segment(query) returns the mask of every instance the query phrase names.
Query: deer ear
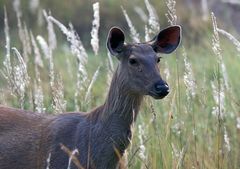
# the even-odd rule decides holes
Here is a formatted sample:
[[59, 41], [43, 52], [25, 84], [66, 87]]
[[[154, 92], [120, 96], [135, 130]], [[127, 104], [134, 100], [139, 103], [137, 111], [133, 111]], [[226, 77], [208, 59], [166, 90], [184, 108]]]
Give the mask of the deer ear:
[[124, 46], [124, 42], [125, 38], [123, 31], [119, 28], [118, 27], [115, 27], [111, 28], [108, 34], [107, 43], [107, 47], [110, 53], [115, 56], [122, 52]]
[[181, 27], [177, 25], [175, 26], [171, 26], [161, 31], [160, 32], [150, 43], [155, 52], [159, 53], [163, 53], [168, 54], [174, 51], [178, 46], [181, 40]]

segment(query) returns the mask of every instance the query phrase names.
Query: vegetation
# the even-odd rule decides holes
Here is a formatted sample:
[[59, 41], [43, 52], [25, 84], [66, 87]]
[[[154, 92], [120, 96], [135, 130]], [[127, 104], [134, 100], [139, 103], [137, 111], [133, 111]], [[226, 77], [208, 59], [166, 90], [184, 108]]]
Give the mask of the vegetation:
[[[147, 96], [133, 129], [134, 131], [132, 143], [128, 149], [124, 164], [130, 168], [150, 168], [154, 169], [169, 168], [226, 168], [236, 169], [240, 167], [240, 95], [238, 73], [240, 69], [240, 44], [234, 36], [221, 29], [213, 13], [209, 17], [209, 22], [202, 22], [204, 26], [192, 32], [184, 27], [182, 46], [171, 56], [164, 55], [160, 63], [161, 73], [168, 83], [171, 89], [170, 94], [163, 100], [155, 100]], [[102, 37], [98, 38], [95, 33], [93, 40], [99, 39], [100, 46], [98, 51], [98, 42], [93, 43], [91, 50], [90, 31], [83, 39], [88, 37], [89, 41], [81, 41], [83, 37], [79, 37], [72, 25], [63, 24], [55, 18], [55, 10], [51, 13], [45, 12], [42, 16], [46, 25], [40, 26], [34, 25], [33, 34], [30, 26], [26, 26], [23, 21], [25, 18], [21, 16], [21, 7], [14, 9], [17, 17], [17, 29], [12, 25], [8, 26], [8, 19], [7, 14], [13, 13], [13, 10], [5, 10], [4, 21], [5, 48], [1, 48], [0, 67], [1, 71], [0, 78], [0, 104], [34, 111], [38, 113], [61, 113], [65, 111], [87, 111], [94, 107], [103, 103], [114, 68], [118, 60], [108, 55]], [[126, 17], [129, 27], [129, 41], [148, 40], [159, 30], [159, 21], [152, 4], [145, 0], [146, 8], [150, 16], [144, 28], [142, 24], [134, 28], [135, 18], [141, 18], [128, 12], [128, 8], [122, 7], [122, 15], [118, 15], [123, 21]], [[179, 18], [183, 17], [177, 14], [174, 0], [167, 0], [164, 10], [167, 14], [167, 21], [171, 24], [181, 24]], [[102, 30], [100, 19], [100, 30], [96, 30], [102, 35], [101, 30], [106, 36], [106, 30]], [[109, 10], [113, 6], [113, 1], [109, 1]], [[100, 3], [100, 7], [107, 8]], [[104, 17], [100, 11], [100, 18]], [[86, 16], [92, 19], [92, 15]], [[141, 27], [139, 33], [137, 27]], [[94, 20], [99, 16], [95, 15]], [[66, 13], [61, 13], [67, 17]], [[48, 35], [44, 34], [47, 30]], [[124, 29], [128, 29], [125, 25]]]

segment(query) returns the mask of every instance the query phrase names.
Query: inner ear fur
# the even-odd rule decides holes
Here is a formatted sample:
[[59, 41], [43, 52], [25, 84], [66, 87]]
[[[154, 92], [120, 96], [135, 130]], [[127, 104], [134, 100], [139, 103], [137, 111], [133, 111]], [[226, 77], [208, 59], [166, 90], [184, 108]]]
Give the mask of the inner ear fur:
[[150, 42], [151, 45], [155, 52], [160, 53], [164, 53], [168, 54], [173, 52], [179, 45], [181, 40], [182, 33], [181, 32], [181, 26], [177, 25], [173, 26], [171, 26], [166, 28], [166, 29], [161, 30], [159, 34], [151, 41]]

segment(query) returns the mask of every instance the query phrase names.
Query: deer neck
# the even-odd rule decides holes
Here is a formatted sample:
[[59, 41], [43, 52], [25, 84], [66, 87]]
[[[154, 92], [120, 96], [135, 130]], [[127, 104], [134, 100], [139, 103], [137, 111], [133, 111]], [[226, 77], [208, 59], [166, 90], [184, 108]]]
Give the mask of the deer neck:
[[130, 125], [134, 122], [139, 111], [143, 96], [135, 93], [130, 92], [128, 86], [128, 80], [123, 76], [127, 76], [121, 71], [120, 70], [120, 66], [118, 66], [118, 67], [115, 73], [114, 73], [112, 81], [110, 87], [109, 92], [102, 110], [102, 120], [109, 123], [120, 123], [123, 125], [129, 126]]

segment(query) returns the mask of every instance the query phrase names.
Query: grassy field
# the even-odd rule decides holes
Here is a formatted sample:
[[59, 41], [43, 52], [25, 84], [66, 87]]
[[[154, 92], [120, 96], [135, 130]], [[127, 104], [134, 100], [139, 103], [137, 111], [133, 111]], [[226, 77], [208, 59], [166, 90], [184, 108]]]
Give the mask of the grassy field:
[[[200, 41], [189, 41], [184, 33], [181, 45], [173, 55], [163, 55], [160, 65], [161, 74], [170, 86], [171, 92], [165, 99], [159, 101], [147, 96], [134, 126], [133, 140], [127, 151], [127, 158], [125, 162], [130, 169], [138, 169], [142, 168], [157, 169], [163, 168], [167, 169], [174, 168], [191, 169], [189, 168], [210, 169], [218, 168], [229, 169], [240, 169], [240, 92], [239, 88], [240, 54], [235, 45], [227, 38], [210, 27], [203, 33]], [[110, 63], [105, 46], [100, 46], [100, 51], [96, 57], [91, 49], [87, 49], [88, 57], [88, 63], [83, 63], [70, 48], [73, 42], [67, 43], [68, 40], [58, 41], [57, 48], [53, 49], [50, 57], [46, 55], [41, 42], [37, 41], [43, 63], [42, 68], [36, 60], [36, 49], [31, 45], [31, 53], [24, 54], [24, 46], [28, 48], [27, 43], [22, 43], [18, 48], [27, 66], [27, 73], [21, 66], [22, 62], [17, 59], [15, 50], [10, 49], [11, 66], [12, 72], [8, 75], [6, 66], [7, 50], [1, 48], [0, 67], [3, 73], [0, 77], [0, 104], [37, 111], [42, 110], [49, 113], [60, 113], [64, 111], [74, 111], [78, 109], [82, 111], [87, 111], [94, 107], [102, 104], [108, 91], [109, 81], [112, 74]], [[86, 80], [81, 79], [84, 73], [77, 70], [81, 63], [86, 71]], [[117, 59], [112, 57], [114, 69], [118, 63]], [[58, 32], [57, 39], [64, 39], [65, 36]], [[219, 36], [219, 41], [214, 41], [212, 36]], [[59, 29], [54, 23], [54, 30]], [[14, 80], [6, 80], [6, 77]], [[92, 79], [95, 73], [96, 78]], [[49, 46], [52, 44], [47, 42]]]

